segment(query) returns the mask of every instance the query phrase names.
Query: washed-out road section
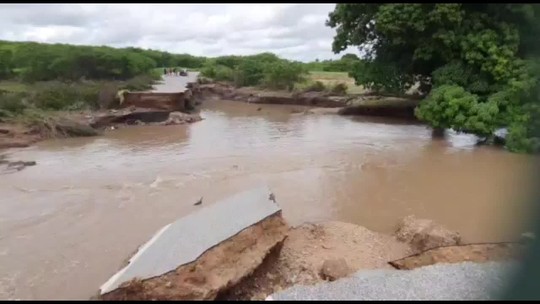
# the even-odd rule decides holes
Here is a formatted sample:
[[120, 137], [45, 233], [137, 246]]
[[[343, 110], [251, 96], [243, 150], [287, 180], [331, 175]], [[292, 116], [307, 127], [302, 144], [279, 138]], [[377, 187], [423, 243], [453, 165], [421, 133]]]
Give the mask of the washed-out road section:
[[198, 72], [188, 72], [188, 76], [173, 76], [163, 75], [162, 80], [153, 86], [151, 92], [156, 93], [176, 93], [185, 91], [188, 83], [197, 81]]
[[271, 192], [266, 186], [256, 188], [242, 192], [209, 206], [201, 205], [201, 209], [194, 212], [164, 227], [155, 234], [151, 240], [141, 247], [137, 254], [130, 259], [130, 263], [101, 286], [101, 294], [107, 293], [117, 288], [123, 283], [136, 278], [141, 279], [146, 279], [159, 276], [171, 271], [182, 265], [192, 262], [209, 249], [232, 237], [241, 231], [259, 222], [281, 210], [275, 202], [269, 199]]

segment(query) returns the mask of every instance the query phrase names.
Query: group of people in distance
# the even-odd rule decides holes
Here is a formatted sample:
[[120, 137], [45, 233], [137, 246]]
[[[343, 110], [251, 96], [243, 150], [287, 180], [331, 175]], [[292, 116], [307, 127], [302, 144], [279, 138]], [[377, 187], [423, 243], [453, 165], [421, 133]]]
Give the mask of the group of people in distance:
[[177, 71], [177, 68], [164, 68], [164, 75], [167, 76], [185, 76], [187, 75], [187, 71], [184, 69], [178, 69]]

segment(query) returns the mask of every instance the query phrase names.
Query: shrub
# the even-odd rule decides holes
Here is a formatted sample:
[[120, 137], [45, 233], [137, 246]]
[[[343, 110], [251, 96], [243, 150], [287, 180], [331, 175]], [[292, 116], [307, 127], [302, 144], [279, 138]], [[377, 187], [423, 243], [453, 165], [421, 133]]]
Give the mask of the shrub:
[[144, 91], [152, 89], [152, 87], [155, 81], [155, 76], [149, 75], [141, 75], [134, 77], [126, 81], [125, 85], [122, 86], [123, 89], [126, 89], [132, 91]]
[[264, 77], [265, 67], [265, 63], [252, 59], [248, 59], [243, 61], [235, 68], [234, 73], [234, 82], [236, 86], [255, 86], [260, 84]]
[[435, 128], [451, 128], [457, 131], [474, 133], [480, 136], [491, 136], [495, 130], [497, 115], [499, 111], [497, 104], [490, 102], [481, 103], [478, 96], [467, 91], [463, 87], [454, 85], [443, 85], [432, 90], [428, 97], [422, 102], [415, 112], [418, 118], [429, 123]]
[[264, 84], [267, 88], [276, 89], [283, 89], [292, 90], [295, 83], [305, 81], [305, 76], [308, 74], [304, 66], [298, 63], [293, 63], [284, 61], [267, 66], [265, 73]]
[[321, 92], [326, 90], [326, 86], [320, 81], [316, 81], [314, 82], [304, 89], [305, 92]]
[[226, 66], [221, 65], [217, 65], [215, 68], [215, 73], [214, 80], [219, 81], [233, 81], [234, 79], [234, 74], [232, 69]]
[[22, 113], [27, 106], [25, 102], [25, 93], [0, 92], [0, 112], [2, 112], [0, 116], [8, 116], [11, 114], [18, 114]]
[[281, 59], [275, 55], [270, 53], [263, 53], [258, 55], [246, 56], [225, 56], [207, 60], [204, 65], [200, 70], [202, 76], [218, 81], [222, 81], [233, 82], [237, 87], [248, 86], [263, 86], [273, 89], [292, 89], [295, 83], [304, 81], [307, 71], [304, 64]]
[[201, 84], [207, 84], [211, 83], [211, 80], [209, 78], [203, 77], [199, 77], [197, 80], [198, 83]]
[[65, 109], [74, 104], [78, 101], [77, 92], [72, 88], [67, 85], [59, 83], [55, 83], [45, 87], [39, 89], [31, 95], [31, 100], [34, 105], [39, 108], [44, 109], [57, 110], [61, 110]]
[[57, 82], [50, 82], [45, 85], [40, 85], [36, 87], [35, 91], [30, 94], [29, 101], [37, 108], [45, 110], [75, 110], [87, 108], [98, 108], [99, 88], [98, 86], [68, 84]]
[[331, 93], [341, 95], [345, 95], [347, 92], [348, 87], [347, 86], [345, 83], [338, 83], [333, 86], [332, 87], [330, 90]]

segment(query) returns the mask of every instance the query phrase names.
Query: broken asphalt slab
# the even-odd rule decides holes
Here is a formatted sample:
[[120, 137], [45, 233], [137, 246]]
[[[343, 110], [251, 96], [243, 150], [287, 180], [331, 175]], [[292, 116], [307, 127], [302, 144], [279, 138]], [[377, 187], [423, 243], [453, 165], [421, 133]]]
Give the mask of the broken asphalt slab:
[[[281, 216], [281, 208], [269, 198], [271, 193], [266, 186], [243, 192], [203, 208], [162, 228], [129, 260], [129, 264], [109, 279], [99, 290], [103, 299], [212, 299], [221, 291], [248, 275], [260, 264], [269, 251], [284, 239], [288, 228]], [[137, 292], [133, 291], [135, 285]]]

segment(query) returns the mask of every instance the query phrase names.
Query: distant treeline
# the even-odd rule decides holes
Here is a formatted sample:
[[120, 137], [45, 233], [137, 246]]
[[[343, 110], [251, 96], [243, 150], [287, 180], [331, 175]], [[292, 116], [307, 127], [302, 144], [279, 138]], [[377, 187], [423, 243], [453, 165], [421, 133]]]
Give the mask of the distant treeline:
[[340, 72], [348, 72], [352, 71], [355, 65], [361, 61], [358, 56], [354, 54], [345, 54], [338, 60], [326, 60], [322, 61], [316, 60], [312, 62], [306, 64], [308, 70], [313, 71]]
[[265, 53], [249, 56], [224, 56], [213, 58], [199, 57], [186, 54], [174, 54], [166, 52], [136, 48], [114, 48], [103, 46], [79, 46], [64, 44], [50, 44], [31, 42], [16, 42], [0, 41], [0, 120], [21, 115], [33, 110], [67, 110], [94, 109], [114, 104], [118, 90], [145, 90], [151, 88], [152, 84], [163, 72], [163, 67], [178, 67], [192, 69], [201, 71], [202, 75], [219, 81], [227, 81], [239, 86], [261, 86], [277, 89], [293, 89], [297, 84], [306, 82], [308, 71], [351, 71], [355, 62], [360, 62], [356, 56], [346, 55], [340, 60], [317, 61], [309, 63], [296, 62], [283, 59], [271, 53]]
[[[31, 42], [16, 42], [0, 41], [0, 80], [11, 79], [16, 79], [29, 82], [54, 80], [69, 81], [77, 81], [82, 79], [105, 80], [126, 80], [142, 74], [150, 73], [160, 67], [180, 67], [192, 69], [199, 69], [216, 64], [218, 69], [222, 66], [233, 68], [246, 58], [249, 64], [253, 60], [276, 60], [283, 63], [290, 63], [270, 53], [265, 53], [252, 56], [225, 56], [214, 58], [209, 58], [194, 56], [187, 54], [174, 54], [166, 52], [129, 47], [130, 48], [115, 48], [103, 46], [79, 46], [64, 44], [50, 44]], [[292, 64], [306, 70], [349, 72], [352, 67], [352, 62], [359, 59], [354, 55], [348, 54], [337, 60], [316, 61], [307, 64], [298, 62]], [[249, 78], [259, 78], [257, 68], [243, 76]]]
[[12, 42], [0, 41], [0, 79], [7, 79], [17, 77], [22, 80], [29, 81], [63, 80], [98, 79], [124, 80], [150, 72], [157, 67], [170, 66], [182, 66], [188, 68], [198, 68], [205, 62], [205, 58], [193, 56], [186, 54], [172, 54], [165, 52], [135, 48], [114, 48], [102, 46], [98, 47], [90, 46], [78, 46], [63, 44], [49, 44], [30, 42]]

